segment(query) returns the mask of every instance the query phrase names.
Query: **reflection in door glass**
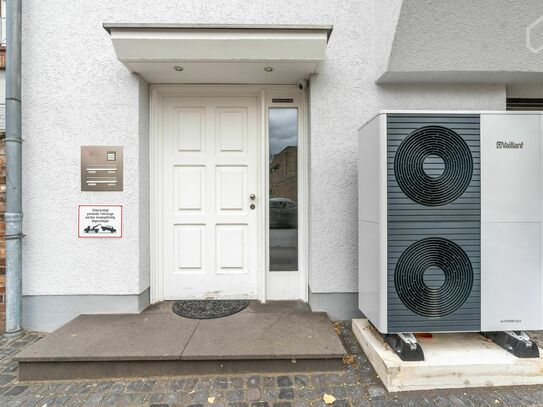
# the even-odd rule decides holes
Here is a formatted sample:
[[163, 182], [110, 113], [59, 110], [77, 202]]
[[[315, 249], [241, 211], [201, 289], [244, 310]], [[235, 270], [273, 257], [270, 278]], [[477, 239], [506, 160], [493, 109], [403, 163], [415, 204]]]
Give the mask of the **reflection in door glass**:
[[298, 271], [298, 211], [297, 207], [298, 197], [297, 173], [298, 149], [298, 112], [296, 108], [269, 108], [269, 160], [270, 166], [269, 181], [270, 189], [269, 220], [270, 228], [269, 233], [270, 271]]

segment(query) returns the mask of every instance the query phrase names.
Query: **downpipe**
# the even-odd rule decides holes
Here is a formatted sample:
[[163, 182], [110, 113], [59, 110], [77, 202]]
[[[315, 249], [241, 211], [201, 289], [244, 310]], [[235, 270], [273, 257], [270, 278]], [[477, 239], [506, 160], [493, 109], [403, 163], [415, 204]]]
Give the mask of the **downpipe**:
[[6, 229], [6, 320], [5, 335], [13, 337], [21, 334], [23, 330], [22, 323], [22, 233], [22, 144], [21, 121], [21, 39], [22, 33], [21, 26], [22, 0], [7, 0], [6, 88], [6, 136], [5, 141], [6, 163], [6, 211], [5, 215]]
[[6, 248], [6, 321], [5, 336], [10, 337], [17, 336], [22, 334], [22, 276], [21, 272], [22, 268], [22, 213], [5, 213], [6, 233], [5, 242]]

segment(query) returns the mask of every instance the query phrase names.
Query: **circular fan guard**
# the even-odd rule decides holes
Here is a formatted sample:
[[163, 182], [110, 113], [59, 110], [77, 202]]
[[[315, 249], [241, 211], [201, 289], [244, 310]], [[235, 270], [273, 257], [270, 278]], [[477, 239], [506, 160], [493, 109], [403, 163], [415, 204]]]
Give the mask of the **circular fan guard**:
[[[418, 203], [427, 206], [441, 206], [452, 202], [462, 195], [470, 184], [473, 171], [473, 160], [468, 144], [455, 132], [442, 126], [427, 126], [416, 130], [404, 139], [398, 147], [394, 161], [394, 170], [396, 179], [401, 189], [409, 198]], [[444, 168], [441, 174], [437, 176], [429, 175], [425, 170], [425, 160], [432, 156], [437, 156], [443, 160]]]
[[[433, 237], [423, 239], [412, 244], [402, 253], [396, 265], [394, 276], [394, 280], [396, 291], [400, 299], [407, 308], [419, 315], [432, 318], [445, 316], [454, 312], [460, 308], [468, 298], [472, 289], [474, 276], [471, 263], [466, 253], [455, 243], [446, 239]], [[429, 287], [424, 280], [424, 273], [431, 268], [437, 268], [442, 270], [444, 275], [444, 282], [438, 287]]]

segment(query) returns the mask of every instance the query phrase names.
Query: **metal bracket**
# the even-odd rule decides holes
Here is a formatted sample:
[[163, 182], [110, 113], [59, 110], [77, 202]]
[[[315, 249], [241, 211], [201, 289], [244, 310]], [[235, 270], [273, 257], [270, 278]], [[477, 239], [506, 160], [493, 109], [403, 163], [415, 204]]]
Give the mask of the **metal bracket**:
[[27, 235], [25, 235], [21, 233], [17, 233], [19, 234], [15, 234], [5, 235], [4, 239], [7, 240], [11, 240], [22, 239]]
[[482, 332], [481, 334], [491, 340], [499, 346], [519, 358], [539, 358], [539, 348], [524, 331], [502, 331], [500, 332]]
[[4, 143], [11, 142], [22, 144], [24, 140], [22, 139], [5, 138], [3, 139]]
[[384, 334], [383, 336], [385, 341], [400, 358], [401, 360], [406, 361], [424, 361], [424, 354], [422, 349], [415, 336], [411, 333], [399, 333], [395, 334]]

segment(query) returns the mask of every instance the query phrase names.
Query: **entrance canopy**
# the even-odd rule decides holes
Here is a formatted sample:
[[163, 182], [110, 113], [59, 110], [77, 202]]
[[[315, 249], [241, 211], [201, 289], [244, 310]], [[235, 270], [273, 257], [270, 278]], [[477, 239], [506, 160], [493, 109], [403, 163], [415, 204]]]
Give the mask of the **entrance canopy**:
[[138, 73], [151, 83], [232, 83], [293, 84], [308, 78], [312, 74], [317, 73], [319, 64], [324, 59], [326, 46], [332, 31], [332, 26], [298, 25], [196, 25], [174, 24], [104, 24], [104, 28], [110, 33], [113, 45], [118, 59], [132, 72]]

